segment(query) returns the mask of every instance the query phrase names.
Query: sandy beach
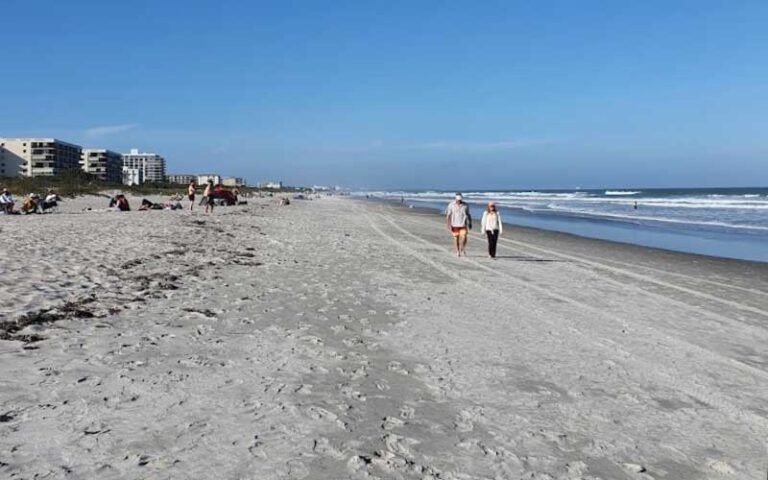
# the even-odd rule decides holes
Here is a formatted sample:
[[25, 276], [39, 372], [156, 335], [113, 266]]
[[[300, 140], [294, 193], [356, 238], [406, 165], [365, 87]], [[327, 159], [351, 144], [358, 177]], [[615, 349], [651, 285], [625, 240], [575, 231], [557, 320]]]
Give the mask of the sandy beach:
[[105, 198], [85, 197], [65, 201], [57, 214], [0, 217], [2, 287], [0, 293], [0, 474], [1, 478], [292, 479], [764, 479], [768, 468], [768, 264], [690, 255], [505, 225], [497, 260], [487, 259], [484, 240], [473, 231], [466, 258], [454, 258], [441, 217], [428, 211], [346, 198], [325, 198], [279, 207], [273, 199], [250, 199], [248, 205], [203, 211], [85, 212], [84, 208], [104, 209]]

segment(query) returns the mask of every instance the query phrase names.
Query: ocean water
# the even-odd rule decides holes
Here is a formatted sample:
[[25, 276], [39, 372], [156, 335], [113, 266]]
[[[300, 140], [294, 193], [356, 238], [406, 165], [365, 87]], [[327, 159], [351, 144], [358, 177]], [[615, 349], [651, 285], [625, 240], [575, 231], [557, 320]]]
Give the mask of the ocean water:
[[[495, 201], [506, 222], [591, 237], [694, 253], [768, 262], [768, 188], [708, 188], [704, 189], [628, 189], [508, 191], [480, 191], [462, 192], [474, 215], [479, 215], [487, 202]], [[410, 205], [442, 209], [451, 201], [455, 192], [426, 191], [397, 191], [357, 192], [356, 195], [371, 195], [378, 198], [403, 200]]]

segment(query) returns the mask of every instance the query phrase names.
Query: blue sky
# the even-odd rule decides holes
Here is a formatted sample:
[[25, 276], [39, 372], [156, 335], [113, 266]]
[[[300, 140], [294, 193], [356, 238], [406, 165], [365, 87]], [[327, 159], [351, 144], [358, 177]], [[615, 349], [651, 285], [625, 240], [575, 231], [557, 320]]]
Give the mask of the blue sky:
[[768, 1], [557, 1], [503, 2], [351, 1], [324, 2], [166, 1], [5, 0], [0, 21], [3, 69], [0, 79], [0, 136], [47, 136], [120, 151], [134, 147], [166, 155], [170, 172], [217, 171], [251, 180], [280, 179], [292, 184], [331, 184], [375, 188], [544, 188], [658, 186], [768, 186]]

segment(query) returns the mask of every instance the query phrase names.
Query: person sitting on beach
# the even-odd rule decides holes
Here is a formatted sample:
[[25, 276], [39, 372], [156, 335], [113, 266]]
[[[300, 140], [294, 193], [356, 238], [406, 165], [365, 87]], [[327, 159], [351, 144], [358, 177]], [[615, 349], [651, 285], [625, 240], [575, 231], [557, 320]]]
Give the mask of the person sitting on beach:
[[175, 195], [170, 197], [168, 201], [163, 205], [163, 208], [167, 210], [172, 210], [183, 209], [179, 198]]
[[38, 203], [39, 212], [43, 213], [47, 210], [51, 209], [58, 206], [58, 202], [62, 200], [55, 191], [50, 188], [47, 192], [46, 197], [42, 201]]
[[111, 208], [115, 207], [120, 211], [130, 211], [130, 207], [127, 198], [122, 194], [117, 194], [114, 198], [110, 199], [109, 207]]
[[450, 203], [446, 209], [446, 225], [453, 237], [456, 254], [459, 257], [466, 254], [465, 250], [467, 244], [468, 230], [472, 228], [471, 218], [468, 206], [463, 201], [463, 197], [461, 193], [456, 193], [454, 201]]
[[141, 205], [138, 210], [142, 211], [151, 210], [160, 210], [164, 209], [164, 205], [154, 203], [147, 199], [142, 199]]
[[38, 204], [41, 203], [39, 195], [35, 193], [30, 193], [22, 202], [20, 209], [21, 213], [26, 214], [35, 213], [38, 209]]
[[15, 202], [12, 195], [7, 188], [3, 188], [2, 193], [0, 196], [0, 211], [7, 214], [11, 214], [14, 213], [14, 208]]
[[481, 231], [485, 233], [488, 239], [488, 249], [489, 257], [495, 259], [496, 257], [497, 244], [499, 236], [502, 233], [503, 229], [500, 213], [498, 213], [494, 202], [489, 202], [482, 216], [481, 223]]

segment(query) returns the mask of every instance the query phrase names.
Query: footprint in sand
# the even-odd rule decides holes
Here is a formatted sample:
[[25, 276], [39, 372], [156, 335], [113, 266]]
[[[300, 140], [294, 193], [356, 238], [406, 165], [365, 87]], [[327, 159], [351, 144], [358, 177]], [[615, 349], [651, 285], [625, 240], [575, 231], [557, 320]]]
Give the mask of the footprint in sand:
[[327, 421], [336, 424], [339, 428], [346, 429], [346, 424], [339, 419], [337, 415], [321, 407], [311, 406], [306, 410], [310, 418], [317, 420]]
[[396, 417], [385, 417], [382, 423], [381, 428], [385, 430], [390, 430], [401, 427], [405, 425], [404, 421]]
[[352, 399], [363, 402], [367, 400], [366, 396], [360, 392], [354, 389], [351, 385], [347, 384], [342, 384], [338, 386], [341, 393], [344, 397]]
[[735, 473], [734, 469], [727, 463], [721, 460], [709, 460], [707, 463], [707, 467], [712, 470], [722, 475], [730, 475]]
[[415, 410], [412, 406], [405, 405], [400, 408], [399, 414], [401, 418], [406, 419], [411, 419], [413, 418], [415, 414]]
[[387, 433], [382, 438], [386, 448], [388, 451], [408, 459], [413, 459], [413, 454], [410, 447], [420, 442], [414, 439], [401, 436], [391, 433]]
[[392, 361], [387, 365], [388, 370], [399, 373], [405, 375], [409, 375], [410, 373], [400, 362], [396, 361]]
[[473, 430], [474, 426], [472, 419], [472, 414], [466, 411], [461, 411], [457, 416], [454, 422], [454, 428], [459, 432], [468, 432]]
[[333, 442], [324, 437], [322, 437], [313, 440], [313, 444], [312, 451], [321, 455], [327, 456], [339, 460], [345, 458], [347, 454], [348, 448], [343, 442]]
[[306, 384], [300, 384], [294, 391], [294, 393], [305, 395], [309, 395], [312, 394], [312, 385]]

